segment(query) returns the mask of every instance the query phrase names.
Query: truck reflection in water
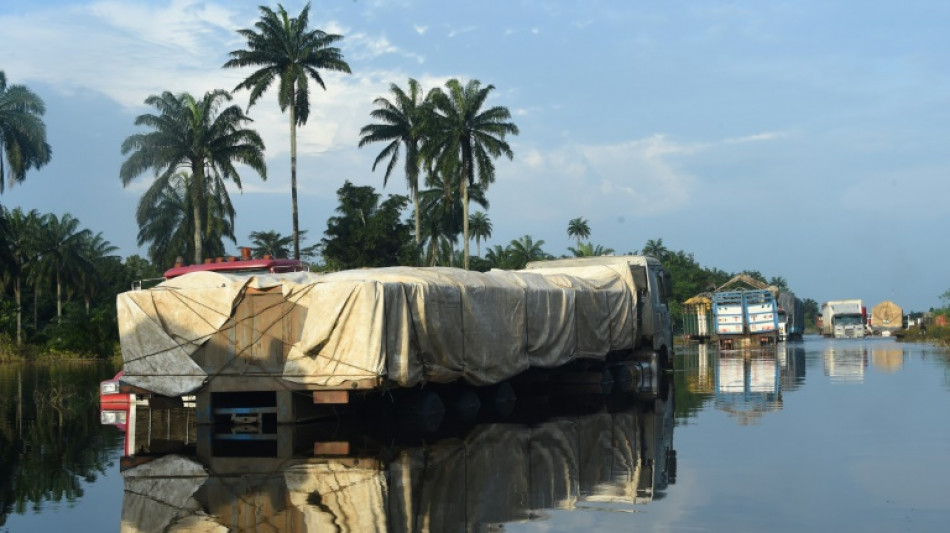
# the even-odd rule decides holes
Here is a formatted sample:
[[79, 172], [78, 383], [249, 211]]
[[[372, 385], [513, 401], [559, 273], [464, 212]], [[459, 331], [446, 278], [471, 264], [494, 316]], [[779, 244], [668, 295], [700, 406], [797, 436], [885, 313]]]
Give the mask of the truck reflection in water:
[[871, 358], [874, 368], [881, 373], [894, 373], [903, 369], [904, 363], [904, 352], [902, 348], [871, 348]]
[[282, 425], [273, 428], [219, 427], [195, 425], [194, 411], [182, 407], [155, 411], [141, 406], [127, 432], [136, 453], [121, 460], [125, 485], [121, 531], [215, 531], [219, 530], [336, 531], [463, 531], [489, 529], [506, 522], [547, 519], [547, 509], [595, 509], [630, 511], [661, 497], [675, 480], [676, 460], [672, 440], [674, 422], [671, 388], [667, 384], [655, 400], [573, 400], [566, 408], [519, 409], [505, 421], [488, 420], [463, 428], [441, 428], [438, 433], [396, 431], [397, 425], [385, 419]]
[[867, 349], [864, 345], [856, 346], [840, 344], [827, 347], [824, 351], [824, 374], [830, 378], [831, 382], [835, 384], [858, 383], [863, 382], [866, 368], [868, 363], [868, 354]]
[[782, 409], [783, 391], [794, 391], [801, 387], [805, 380], [805, 351], [800, 343], [779, 342], [776, 346], [757, 349], [721, 351], [706, 345], [697, 345], [695, 353], [684, 354], [683, 365], [684, 383], [688, 391], [699, 396], [712, 399], [716, 408], [732, 415], [742, 425], [756, 424], [765, 413]]
[[782, 406], [779, 360], [775, 351], [770, 349], [755, 351], [746, 355], [733, 353], [720, 353], [717, 364], [715, 405], [719, 409], [733, 416], [743, 425], [756, 424], [765, 413], [780, 410]]

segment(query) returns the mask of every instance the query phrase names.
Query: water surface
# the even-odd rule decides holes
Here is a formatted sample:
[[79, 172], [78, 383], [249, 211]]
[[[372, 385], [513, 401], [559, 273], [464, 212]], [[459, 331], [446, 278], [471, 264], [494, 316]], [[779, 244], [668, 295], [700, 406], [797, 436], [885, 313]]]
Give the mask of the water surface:
[[112, 370], [94, 365], [0, 366], [1, 531], [185, 531], [223, 526], [232, 530], [459, 531], [503, 529], [513, 531], [637, 530], [642, 531], [943, 531], [950, 520], [950, 396], [950, 358], [943, 349], [885, 339], [831, 340], [814, 337], [773, 350], [723, 353], [703, 345], [679, 351], [671, 389], [650, 400], [577, 399], [540, 409], [523, 404], [511, 419], [488, 419], [462, 427], [445, 426], [435, 433], [395, 434], [383, 424], [336, 423], [303, 425], [263, 437], [245, 429], [214, 430], [196, 426], [188, 408], [137, 410], [134, 442], [117, 427], [100, 424], [94, 386]]

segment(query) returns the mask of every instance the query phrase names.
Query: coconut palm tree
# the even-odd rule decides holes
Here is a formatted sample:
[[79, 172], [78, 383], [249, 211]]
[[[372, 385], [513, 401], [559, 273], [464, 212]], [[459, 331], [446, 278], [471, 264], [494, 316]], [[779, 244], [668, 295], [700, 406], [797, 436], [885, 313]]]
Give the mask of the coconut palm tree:
[[40, 229], [40, 215], [36, 209], [24, 213], [19, 207], [9, 211], [0, 206], [0, 240], [3, 244], [3, 260], [0, 264], [0, 278], [12, 285], [16, 310], [16, 344], [22, 344], [22, 283], [27, 277], [29, 269], [34, 265], [38, 254], [37, 239]]
[[645, 244], [643, 248], [643, 254], [654, 257], [662, 261], [669, 251], [663, 244], [663, 238], [658, 239], [649, 239]]
[[42, 100], [25, 86], [16, 84], [8, 85], [5, 73], [0, 70], [0, 195], [4, 192], [5, 183], [9, 181], [10, 186], [23, 180], [28, 170], [41, 167], [50, 161], [52, 152], [46, 140], [46, 128], [41, 116], [45, 113], [45, 106]]
[[567, 230], [568, 236], [576, 239], [578, 247], [580, 247], [582, 239], [587, 240], [590, 235], [590, 228], [587, 220], [583, 218], [579, 217], [571, 220], [569, 222]]
[[293, 236], [284, 236], [275, 231], [255, 231], [248, 234], [252, 244], [252, 254], [256, 257], [260, 257], [266, 255], [276, 258], [287, 258], [290, 254], [290, 249], [293, 243]]
[[589, 242], [582, 243], [576, 248], [568, 247], [569, 251], [571, 251], [575, 257], [587, 257], [609, 255], [614, 254], [614, 249], [610, 248], [606, 248], [601, 245], [594, 245]]
[[[138, 116], [134, 124], [148, 127], [153, 131], [131, 135], [122, 143], [122, 155], [130, 154], [119, 170], [124, 187], [145, 171], [152, 169], [158, 178], [147, 194], [158, 196], [169, 187], [173, 175], [182, 167], [190, 169], [187, 195], [193, 227], [194, 263], [200, 263], [204, 254], [203, 244], [209, 232], [209, 226], [222, 213], [207, 209], [209, 190], [220, 196], [228, 197], [223, 180], [230, 180], [241, 190], [242, 184], [235, 163], [246, 164], [266, 180], [266, 166], [264, 160], [264, 143], [256, 131], [243, 128], [244, 124], [251, 121], [237, 105], [222, 107], [233, 98], [227, 91], [215, 90], [205, 94], [201, 100], [196, 100], [189, 94], [174, 95], [170, 92], [149, 96], [144, 102], [157, 108], [159, 114], [146, 114]], [[155, 200], [142, 198], [145, 205], [153, 205]]]
[[485, 189], [494, 182], [495, 176], [494, 158], [504, 155], [512, 160], [514, 154], [504, 138], [509, 134], [518, 135], [518, 129], [510, 120], [511, 114], [506, 107], [498, 106], [482, 109], [494, 85], [481, 86], [479, 81], [471, 80], [463, 86], [457, 79], [450, 79], [445, 86], [446, 91], [436, 88], [429, 94], [434, 110], [426, 127], [427, 135], [421, 151], [430, 168], [451, 176], [458, 176], [463, 213], [464, 268], [469, 268], [469, 235], [468, 218], [469, 188], [477, 183]]
[[408, 93], [394, 83], [390, 85], [391, 100], [384, 97], [376, 98], [373, 103], [378, 107], [371, 112], [371, 116], [380, 123], [365, 125], [360, 132], [359, 148], [374, 142], [384, 142], [388, 143], [375, 159], [372, 168], [374, 172], [378, 164], [389, 158], [384, 177], [384, 188], [391, 173], [398, 163], [401, 149], [405, 151], [404, 171], [413, 202], [416, 245], [420, 244], [420, 231], [421, 218], [418, 199], [420, 156], [419, 151], [424, 134], [424, 126], [431, 107], [423, 95], [422, 87], [415, 79], [409, 78], [408, 83]]
[[102, 232], [93, 235], [91, 231], [84, 234], [78, 243], [79, 253], [92, 268], [79, 270], [79, 289], [83, 297], [86, 314], [90, 314], [91, 299], [95, 298], [101, 288], [102, 284], [98, 266], [108, 259], [119, 259], [112, 253], [119, 249], [103, 238]]
[[37, 268], [37, 278], [51, 280], [56, 286], [57, 317], [62, 317], [62, 307], [63, 293], [66, 286], [78, 286], [84, 272], [91, 270], [92, 266], [82, 252], [81, 245], [84, 240], [89, 238], [91, 232], [87, 229], [80, 229], [78, 219], [67, 213], [60, 218], [50, 213], [41, 217], [38, 247], [40, 253]]
[[224, 68], [254, 67], [258, 68], [234, 89], [247, 89], [251, 91], [248, 107], [249, 110], [274, 81], [278, 80], [278, 103], [282, 112], [289, 110], [291, 150], [291, 187], [294, 251], [294, 259], [300, 259], [300, 238], [298, 220], [296, 167], [297, 158], [296, 128], [306, 124], [310, 114], [309, 80], [313, 79], [322, 89], [327, 89], [319, 69], [350, 73], [350, 68], [339, 49], [332, 45], [344, 37], [340, 35], [328, 34], [321, 30], [309, 28], [309, 2], [297, 17], [290, 17], [282, 5], [278, 4], [277, 12], [265, 6], [260, 6], [261, 18], [255, 25], [256, 31], [252, 29], [237, 30], [239, 34], [247, 40], [247, 48], [230, 52], [231, 59], [224, 64]]
[[[178, 172], [166, 179], [157, 179], [140, 200], [136, 213], [136, 218], [139, 228], [137, 242], [139, 246], [148, 244], [148, 257], [156, 265], [172, 266], [179, 258], [194, 257], [194, 221], [191, 190], [191, 176], [184, 172]], [[199, 211], [207, 214], [200, 216], [208, 222], [201, 234], [201, 245], [203, 253], [210, 257], [223, 256], [225, 251], [222, 239], [226, 237], [236, 243], [233, 229], [234, 209], [222, 180], [216, 178], [205, 181], [209, 188], [202, 197], [206, 203]]]
[[519, 269], [524, 268], [527, 262], [546, 259], [551, 256], [543, 251], [542, 247], [545, 241], [543, 240], [534, 241], [530, 235], [525, 235], [517, 239], [510, 242], [508, 249], [514, 268]]
[[784, 277], [780, 276], [774, 276], [769, 279], [768, 283], [772, 286], [778, 287], [779, 289], [786, 290], [788, 289], [788, 285], [787, 281]]
[[471, 236], [475, 238], [477, 249], [477, 256], [481, 258], [480, 247], [480, 243], [482, 239], [486, 240], [491, 237], [493, 226], [487, 214], [481, 211], [477, 211], [469, 216], [469, 229]]
[[[423, 214], [423, 226], [422, 230], [423, 241], [429, 240], [431, 252], [433, 240], [440, 241], [448, 244], [450, 252], [454, 253], [454, 247], [458, 235], [463, 232], [464, 223], [463, 219], [466, 209], [460, 198], [459, 178], [456, 174], [453, 178], [445, 179], [441, 173], [433, 173], [428, 176], [426, 182], [429, 188], [420, 192], [419, 196], [420, 209]], [[469, 200], [488, 210], [489, 205], [481, 185], [477, 184], [469, 189]]]
[[511, 247], [503, 247], [500, 245], [495, 245], [487, 249], [486, 254], [486, 260], [490, 263], [493, 268], [506, 269], [514, 269], [521, 268], [523, 265], [518, 266], [512, 256], [512, 251]]

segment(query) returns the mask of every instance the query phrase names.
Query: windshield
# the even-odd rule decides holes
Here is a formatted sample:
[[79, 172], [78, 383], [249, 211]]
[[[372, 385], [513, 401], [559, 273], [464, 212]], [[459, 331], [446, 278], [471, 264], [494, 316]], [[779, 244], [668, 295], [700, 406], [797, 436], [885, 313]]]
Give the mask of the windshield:
[[834, 317], [834, 325], [852, 326], [861, 325], [862, 323], [862, 315], [840, 315]]

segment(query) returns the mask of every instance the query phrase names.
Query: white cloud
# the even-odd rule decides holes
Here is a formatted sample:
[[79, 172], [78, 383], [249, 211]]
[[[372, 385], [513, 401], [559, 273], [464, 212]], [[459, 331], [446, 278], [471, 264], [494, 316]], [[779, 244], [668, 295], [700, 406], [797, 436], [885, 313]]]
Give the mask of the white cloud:
[[774, 132], [765, 132], [734, 138], [725, 139], [721, 142], [724, 144], [740, 144], [752, 142], [770, 141], [785, 137], [789, 135], [787, 132], [776, 131]]
[[[160, 7], [116, 2], [101, 2], [82, 7], [34, 11], [26, 17], [0, 16], [0, 55], [13, 60], [5, 65], [8, 77], [18, 83], [45, 82], [67, 93], [79, 90], [90, 90], [103, 94], [136, 113], [153, 112], [142, 104], [146, 97], [166, 90], [191, 93], [197, 96], [216, 88], [233, 89], [249, 71], [221, 68], [229, 51], [243, 46], [233, 29], [250, 26], [259, 14], [256, 9], [238, 12], [186, 0], [175, 0]], [[361, 69], [358, 75], [329, 72], [322, 73], [327, 89], [311, 84], [311, 114], [308, 124], [298, 130], [298, 149], [301, 154], [316, 154], [355, 147], [358, 141], [358, 131], [366, 123], [373, 98], [387, 93], [391, 80], [404, 80], [409, 76], [403, 72]], [[248, 113], [255, 121], [250, 125], [264, 137], [269, 159], [283, 158], [289, 150], [289, 118], [277, 107], [275, 89], [272, 85]], [[350, 34], [337, 23], [331, 22], [322, 28], [329, 33], [345, 34], [347, 61], [352, 62], [387, 54], [401, 54], [422, 62], [422, 56], [404, 53], [384, 37], [360, 33]], [[248, 91], [237, 91], [234, 103], [246, 108]], [[27, 56], [5, 48], [11, 45], [34, 52]], [[419, 80], [432, 85], [445, 82], [439, 80]], [[96, 39], [83, 38], [89, 33], [95, 33]], [[234, 23], [246, 19], [251, 23]]]
[[420, 35], [424, 35], [427, 31], [429, 26], [425, 26], [415, 25], [413, 27], [416, 32]]
[[717, 153], [723, 147], [744, 142], [762, 142], [780, 137], [774, 133], [762, 133], [731, 139], [686, 143], [674, 141], [662, 134], [621, 142], [598, 144], [580, 144], [568, 139], [560, 146], [549, 149], [538, 147], [513, 147], [517, 157], [511, 162], [500, 160], [496, 163], [499, 179], [489, 192], [494, 209], [516, 211], [533, 220], [559, 224], [564, 215], [563, 210], [566, 201], [580, 212], [586, 209], [601, 214], [609, 213], [618, 218], [639, 219], [674, 214], [692, 206], [696, 192], [703, 189], [701, 178], [690, 169], [702, 167], [699, 158]]
[[371, 36], [364, 33], [355, 33], [353, 34], [347, 34], [344, 41], [347, 45], [347, 55], [349, 61], [356, 60], [371, 60], [388, 54], [397, 55], [411, 59], [419, 63], [424, 63], [425, 60], [423, 56], [419, 54], [407, 52], [394, 45], [384, 36]]
[[475, 26], [467, 26], [467, 27], [455, 29], [450, 30], [446, 37], [453, 38], [462, 34], [471, 32], [476, 30], [478, 28]]

